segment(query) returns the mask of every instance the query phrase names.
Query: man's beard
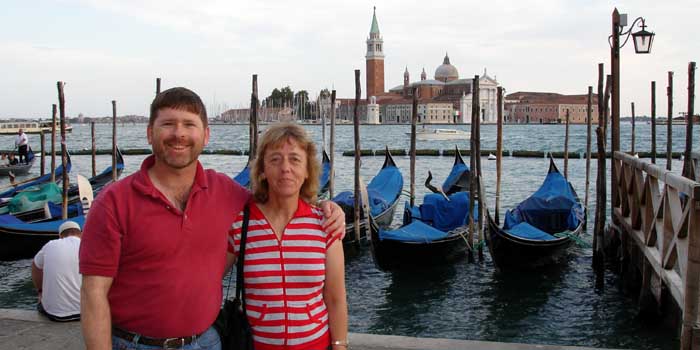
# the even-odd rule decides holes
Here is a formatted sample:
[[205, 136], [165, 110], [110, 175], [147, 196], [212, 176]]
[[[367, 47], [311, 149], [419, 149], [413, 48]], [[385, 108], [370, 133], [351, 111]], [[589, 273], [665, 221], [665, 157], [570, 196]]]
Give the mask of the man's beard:
[[[195, 142], [178, 142], [173, 138], [166, 140], [161, 143], [153, 143], [152, 148], [156, 158], [171, 168], [182, 169], [187, 167], [197, 160], [202, 148], [197, 146]], [[187, 147], [187, 152], [175, 154], [171, 154], [172, 150], [170, 147], [173, 145], [181, 145]]]

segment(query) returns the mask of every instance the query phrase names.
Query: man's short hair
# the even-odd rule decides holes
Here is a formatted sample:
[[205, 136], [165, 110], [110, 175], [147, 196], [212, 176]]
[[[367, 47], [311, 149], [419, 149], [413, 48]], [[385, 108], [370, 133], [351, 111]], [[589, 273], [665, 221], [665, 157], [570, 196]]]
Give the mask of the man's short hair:
[[199, 115], [205, 129], [208, 125], [206, 109], [200, 97], [192, 91], [183, 87], [175, 87], [163, 91], [156, 96], [150, 107], [149, 126], [153, 126], [159, 110], [166, 108], [185, 111]]

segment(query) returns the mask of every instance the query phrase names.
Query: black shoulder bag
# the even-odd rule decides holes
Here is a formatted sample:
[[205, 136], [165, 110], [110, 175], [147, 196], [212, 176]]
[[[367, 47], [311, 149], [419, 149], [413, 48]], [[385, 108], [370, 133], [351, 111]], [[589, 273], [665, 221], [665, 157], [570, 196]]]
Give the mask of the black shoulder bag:
[[228, 300], [228, 294], [231, 282], [231, 278], [232, 274], [230, 274], [228, 287], [224, 303], [216, 320], [214, 326], [220, 334], [222, 343], [222, 350], [254, 350], [253, 343], [252, 330], [248, 322], [245, 308], [244, 285], [243, 276], [245, 248], [248, 228], [249, 214], [250, 209], [247, 204], [244, 209], [244, 214], [242, 226], [241, 239], [239, 254], [236, 266], [236, 294], [233, 300]]

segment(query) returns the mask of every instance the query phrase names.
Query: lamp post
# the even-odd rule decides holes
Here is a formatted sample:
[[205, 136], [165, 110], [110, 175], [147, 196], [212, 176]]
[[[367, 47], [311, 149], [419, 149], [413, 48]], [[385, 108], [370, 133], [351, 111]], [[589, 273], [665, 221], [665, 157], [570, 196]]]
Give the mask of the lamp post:
[[[611, 152], [613, 156], [611, 158], [611, 174], [613, 179], [611, 193], [612, 211], [619, 203], [618, 190], [615, 181], [617, 174], [614, 162], [614, 152], [619, 151], [620, 137], [619, 123], [620, 113], [620, 50], [628, 41], [631, 35], [633, 39], [636, 53], [641, 54], [646, 54], [650, 53], [654, 36], [655, 34], [645, 30], [646, 26], [644, 18], [640, 17], [636, 18], [628, 30], [624, 31], [624, 27], [627, 26], [627, 14], [620, 14], [615, 7], [612, 16], [612, 33], [609, 38], [609, 42], [611, 47], [611, 72], [612, 78], [611, 109]], [[642, 29], [632, 34], [632, 32], [636, 24]], [[620, 41], [620, 37], [625, 37], [621, 45]]]

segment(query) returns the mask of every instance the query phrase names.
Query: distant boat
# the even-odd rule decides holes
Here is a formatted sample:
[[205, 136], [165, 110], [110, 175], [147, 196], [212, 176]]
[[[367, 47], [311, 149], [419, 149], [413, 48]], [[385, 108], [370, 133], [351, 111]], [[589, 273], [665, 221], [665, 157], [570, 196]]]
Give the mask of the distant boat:
[[[470, 133], [461, 130], [451, 129], [433, 129], [423, 128], [416, 131], [416, 140], [451, 140], [470, 139]], [[410, 132], [405, 133], [410, 136]]]
[[26, 164], [21, 162], [17, 164], [13, 165], [5, 164], [0, 165], [0, 176], [6, 176], [11, 174], [16, 175], [26, 175], [33, 165], [35, 160], [35, 156], [30, 146], [26, 157], [28, 160]]
[[489, 153], [488, 158], [488, 160], [496, 160], [497, 158], [496, 156], [491, 153]]
[[[38, 134], [42, 131], [46, 132], [51, 132], [52, 128], [52, 121], [42, 121], [40, 122], [4, 122], [0, 123], [0, 135], [18, 134], [19, 129], [23, 129], [24, 132], [28, 134]], [[67, 124], [66, 125], [66, 132], [71, 132], [73, 127]], [[56, 122], [56, 128], [57, 132], [60, 132], [60, 123]]]

